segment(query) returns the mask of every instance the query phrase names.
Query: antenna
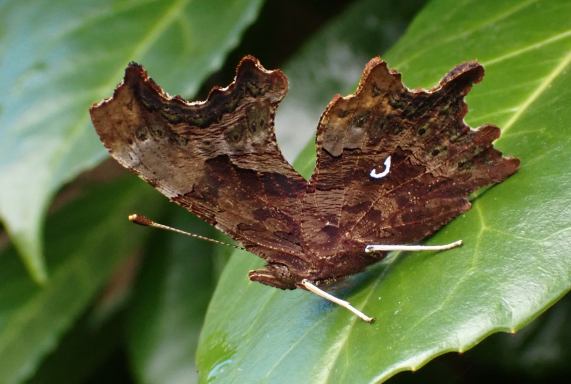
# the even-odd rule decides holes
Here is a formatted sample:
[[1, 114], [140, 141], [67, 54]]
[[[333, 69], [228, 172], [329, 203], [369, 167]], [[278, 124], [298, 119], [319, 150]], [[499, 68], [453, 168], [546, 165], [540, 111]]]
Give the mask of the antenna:
[[147, 217], [143, 215], [136, 214], [132, 214], [127, 217], [131, 222], [142, 226], [146, 226], [185, 235], [189, 237], [211, 242], [216, 244], [228, 246], [241, 250], [245, 250], [245, 248], [232, 244], [213, 239], [203, 236], [185, 231], [155, 222]]
[[315, 285], [307, 279], [303, 279], [301, 283], [307, 290], [315, 294], [336, 304], [347, 309], [367, 323], [374, 323], [375, 319], [365, 314], [356, 308], [352, 306], [349, 302], [338, 298], [324, 291]]

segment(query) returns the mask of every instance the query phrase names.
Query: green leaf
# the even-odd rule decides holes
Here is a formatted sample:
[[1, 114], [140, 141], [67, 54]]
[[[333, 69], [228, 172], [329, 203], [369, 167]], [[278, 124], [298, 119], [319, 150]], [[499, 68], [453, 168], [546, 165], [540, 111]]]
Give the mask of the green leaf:
[[102, 322], [94, 320], [93, 313], [89, 311], [78, 320], [71, 330], [67, 331], [56, 349], [44, 359], [32, 377], [25, 382], [29, 384], [47, 384], [54, 383], [79, 384], [89, 382], [88, 380], [119, 349], [123, 336], [123, 316], [117, 315], [111, 317]]
[[[107, 280], [119, 261], [130, 255], [147, 232], [144, 228], [137, 229], [125, 219], [135, 206], [144, 204], [156, 205], [161, 199], [156, 193], [133, 178], [95, 188], [84, 198], [75, 202], [53, 215], [47, 222], [47, 235], [51, 240], [46, 249], [47, 266], [52, 270], [52, 278], [40, 288], [30, 280], [22, 265], [15, 256], [13, 247], [0, 253], [0, 348], [0, 383], [18, 382], [30, 375], [46, 353], [54, 347], [62, 333], [68, 329]], [[132, 227], [130, 231], [123, 231], [128, 226]]]
[[89, 120], [88, 107], [93, 103], [111, 95], [112, 90], [121, 79], [126, 64], [133, 59], [142, 62], [158, 82], [174, 93], [191, 95], [208, 75], [221, 66], [226, 53], [236, 45], [243, 30], [255, 19], [262, 0], [195, 0], [89, 1], [61, 0], [55, 5], [50, 2], [35, 0], [23, 2], [14, 0], [0, 3], [0, 154], [0, 216], [33, 278], [38, 282], [46, 281], [46, 271], [42, 255], [41, 233], [43, 220], [51, 198], [63, 183], [102, 160], [106, 153], [96, 136]]
[[[214, 249], [211, 244], [201, 240], [185, 238], [181, 234], [159, 233], [149, 243], [144, 266], [136, 287], [130, 312], [127, 338], [129, 354], [139, 383], [173, 383], [177, 382], [190, 383], [198, 381], [194, 362], [199, 333], [215, 281], [214, 264]], [[177, 207], [176, 219], [166, 219], [173, 226], [212, 237], [211, 227]]]
[[[401, 71], [408, 87], [432, 86], [457, 63], [472, 59], [479, 59], [486, 67], [486, 77], [470, 94], [467, 121], [471, 124], [494, 123], [503, 128], [503, 136], [496, 144], [502, 151], [522, 159], [521, 170], [511, 178], [479, 196], [472, 209], [438, 232], [429, 243], [442, 243], [462, 239], [465, 244], [462, 248], [446, 252], [396, 255], [366, 272], [349, 279], [344, 290], [336, 293], [378, 319], [374, 325], [365, 324], [343, 309], [300, 291], [284, 292], [247, 281], [247, 271], [262, 263], [255, 256], [235, 254], [225, 269], [210, 306], [198, 351], [198, 364], [203, 382], [312, 382], [380, 382], [403, 370], [416, 370], [435, 357], [451, 351], [466, 351], [491, 333], [502, 331], [516, 332], [569, 291], [571, 282], [571, 207], [570, 149], [571, 145], [571, 72], [568, 67], [571, 60], [571, 3], [564, 1], [503, 2], [440, 0], [433, 2], [421, 12], [404, 37], [385, 57], [390, 67]], [[350, 49], [359, 44], [340, 26], [352, 19], [354, 29], [366, 28], [365, 20], [379, 13], [364, 6], [358, 17], [346, 15], [339, 22], [339, 39]], [[330, 72], [334, 64], [307, 60], [304, 66]], [[322, 84], [306, 77], [304, 87], [322, 89]], [[338, 78], [346, 78], [342, 70]]]

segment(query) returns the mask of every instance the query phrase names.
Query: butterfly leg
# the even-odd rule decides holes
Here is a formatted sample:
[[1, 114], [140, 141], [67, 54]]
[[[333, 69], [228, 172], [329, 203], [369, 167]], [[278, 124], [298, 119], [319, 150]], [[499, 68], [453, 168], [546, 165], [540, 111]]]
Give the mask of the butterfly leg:
[[446, 250], [461, 246], [462, 244], [462, 240], [459, 240], [448, 244], [440, 245], [399, 245], [381, 244], [377, 244], [367, 245], [365, 248], [365, 252], [367, 253], [383, 251], [431, 251]]
[[338, 298], [332, 295], [321, 289], [305, 278], [301, 283], [304, 288], [313, 293], [347, 309], [353, 313], [366, 322], [371, 323], [374, 321], [374, 318], [368, 316], [354, 307], [347, 301]]

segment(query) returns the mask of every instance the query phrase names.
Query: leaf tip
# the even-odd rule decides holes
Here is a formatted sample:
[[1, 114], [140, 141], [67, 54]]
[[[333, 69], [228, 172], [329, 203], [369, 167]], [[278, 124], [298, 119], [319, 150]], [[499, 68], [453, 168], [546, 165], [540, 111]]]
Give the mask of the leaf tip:
[[43, 251], [42, 242], [38, 235], [34, 233], [13, 233], [11, 236], [12, 241], [19, 254], [22, 261], [31, 279], [39, 286], [45, 285], [48, 279], [48, 274]]

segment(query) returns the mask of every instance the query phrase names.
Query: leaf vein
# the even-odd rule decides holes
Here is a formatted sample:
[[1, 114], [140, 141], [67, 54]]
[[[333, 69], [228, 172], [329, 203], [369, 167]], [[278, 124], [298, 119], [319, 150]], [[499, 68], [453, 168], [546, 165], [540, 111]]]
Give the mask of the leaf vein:
[[[489, 61], [481, 63], [485, 66], [490, 66], [501, 62], [511, 58], [525, 53], [545, 46], [556, 42], [564, 39], [571, 36], [571, 30], [567, 30], [559, 34], [553, 36], [549, 38], [538, 42], [507, 53], [503, 55]], [[535, 63], [536, 65], [539, 63]]]
[[536, 90], [530, 94], [528, 98], [519, 106], [518, 110], [508, 121], [504, 126], [503, 133], [507, 132], [517, 121], [529, 108], [548, 88], [551, 84], [564, 70], [568, 66], [571, 61], [571, 51], [569, 51], [558, 64], [540, 84]]

